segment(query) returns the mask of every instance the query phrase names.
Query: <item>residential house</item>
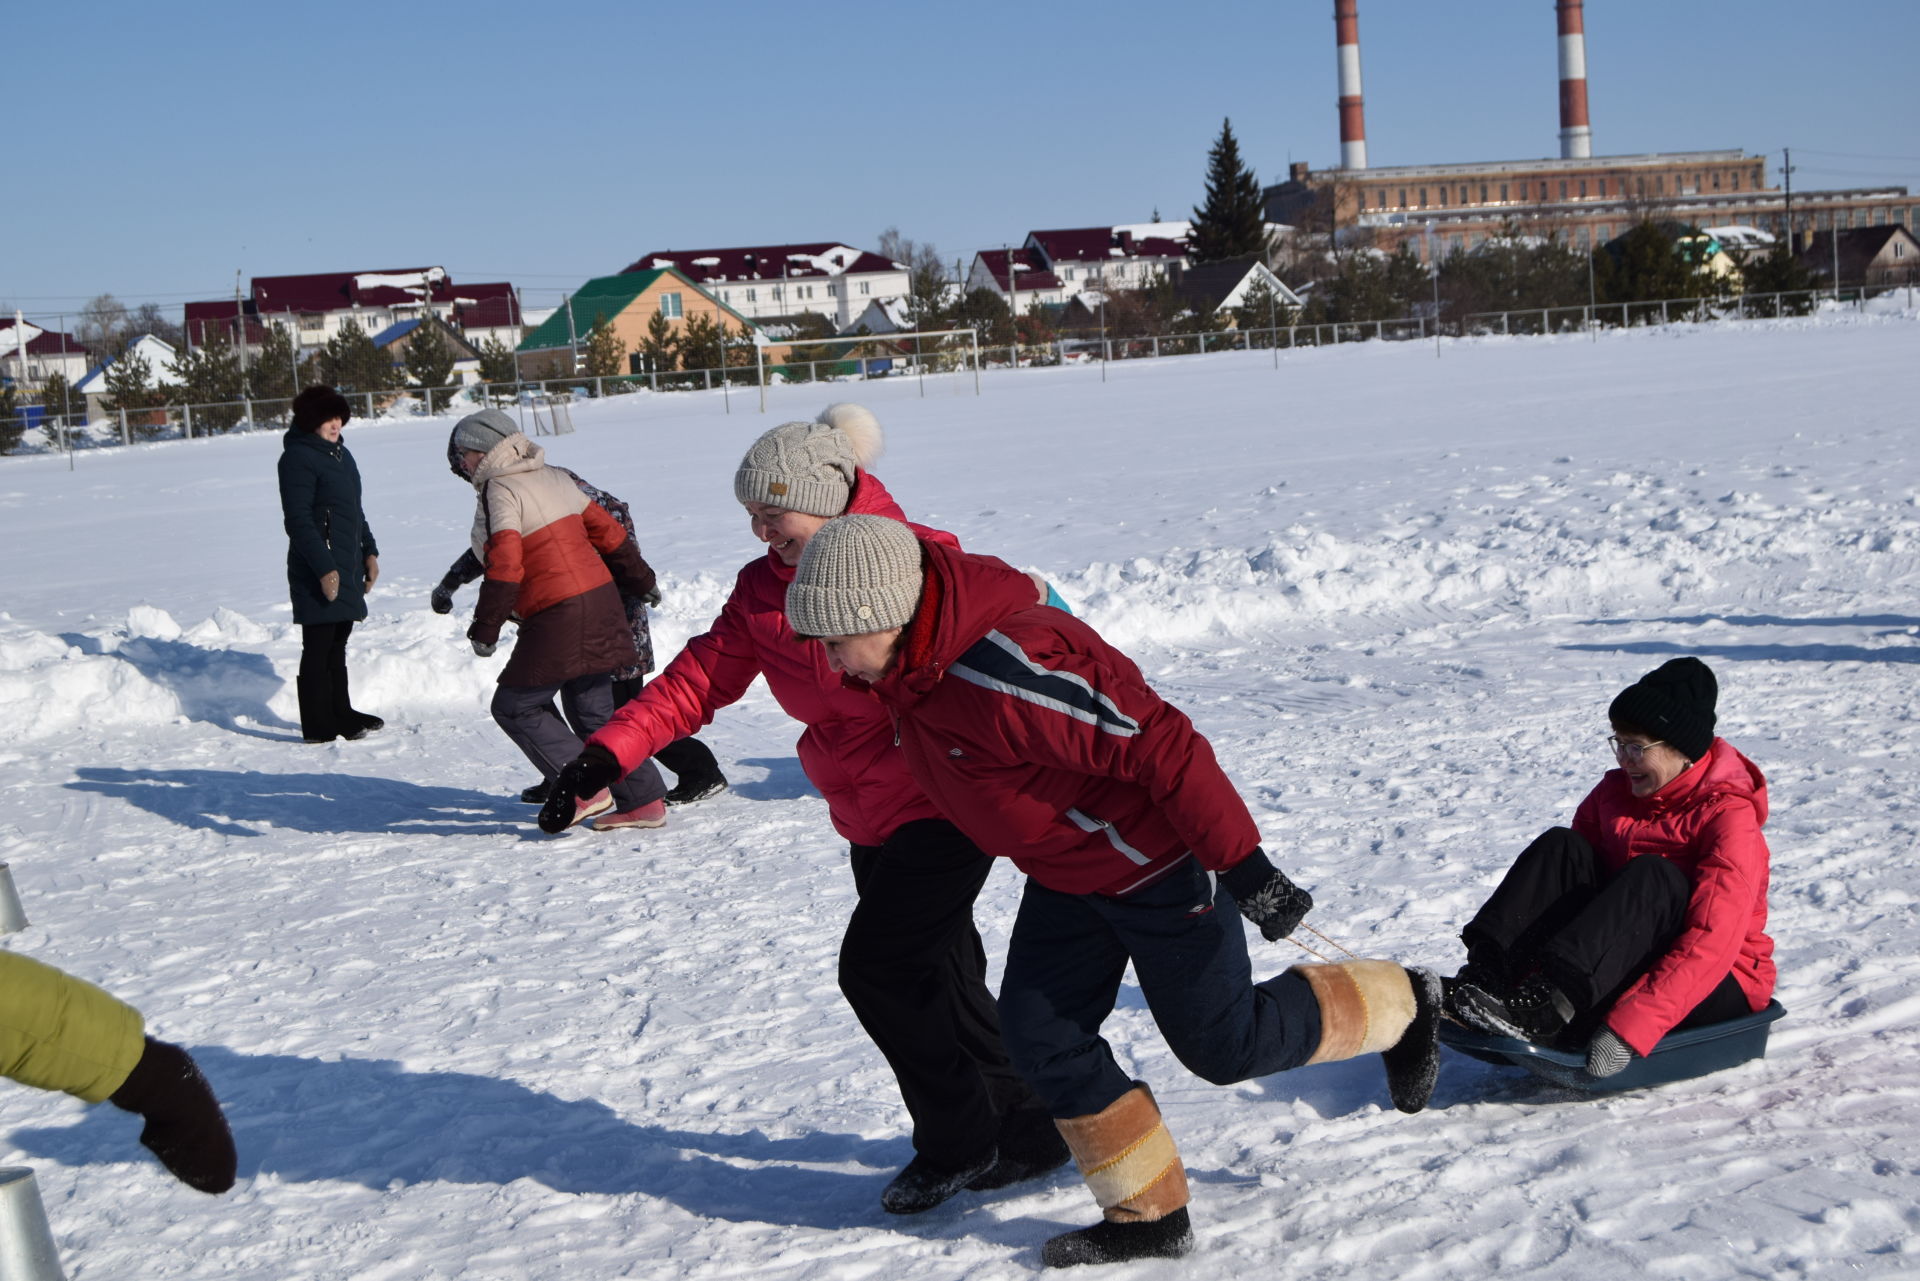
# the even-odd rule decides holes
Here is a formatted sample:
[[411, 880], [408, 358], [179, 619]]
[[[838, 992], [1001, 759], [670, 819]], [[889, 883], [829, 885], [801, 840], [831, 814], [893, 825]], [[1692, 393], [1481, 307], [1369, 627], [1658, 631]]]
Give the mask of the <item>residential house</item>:
[[1019, 314], [1063, 303], [1068, 298], [1060, 277], [1047, 267], [1042, 252], [1033, 248], [983, 250], [977, 253], [967, 278], [967, 292], [983, 288], [992, 290], [1008, 301], [1011, 308]]
[[8, 318], [0, 321], [0, 378], [25, 391], [36, 390], [57, 372], [71, 385], [86, 374], [89, 355], [76, 336]]
[[736, 335], [745, 332], [763, 338], [757, 325], [673, 268], [661, 268], [590, 279], [517, 346], [520, 377], [530, 380], [571, 377], [579, 373], [592, 327], [603, 319], [610, 325], [628, 356], [630, 372], [641, 372], [641, 351], [655, 315], [665, 318], [669, 331], [677, 337], [691, 317], [704, 316]]
[[981, 251], [968, 275], [968, 289], [987, 287], [1001, 294], [1020, 313], [1069, 301], [1084, 290], [1109, 291], [1143, 288], [1187, 261], [1188, 222], [1180, 221], [1030, 232], [1018, 250]]
[[401, 319], [372, 337], [373, 346], [387, 353], [397, 368], [405, 365], [409, 347], [427, 325], [433, 326], [454, 356], [453, 381], [462, 387], [480, 381], [480, 354], [474, 343], [437, 316]]
[[263, 343], [268, 324], [285, 325], [303, 350], [319, 347], [338, 334], [349, 319], [370, 335], [429, 312], [466, 333], [475, 344], [492, 335], [511, 346], [518, 343], [524, 321], [516, 291], [508, 282], [455, 285], [443, 268], [437, 266], [368, 272], [341, 272], [252, 278], [250, 293], [242, 298], [186, 303], [185, 324], [189, 342], [201, 342], [208, 326], [221, 326], [232, 336], [244, 330], [249, 347]]
[[836, 330], [844, 330], [873, 299], [905, 297], [911, 292], [908, 266], [838, 241], [798, 244], [676, 251], [644, 254], [622, 271], [626, 274], [672, 269], [742, 317], [754, 319], [813, 310], [829, 319]]
[[106, 374], [117, 362], [134, 353], [145, 360], [151, 372], [151, 383], [155, 386], [170, 382], [176, 377], [175, 359], [177, 354], [175, 347], [151, 334], [146, 334], [131, 343], [122, 355], [109, 360], [87, 372], [74, 386], [74, 392], [84, 397], [87, 420], [92, 421], [108, 416], [101, 403], [108, 394]]
[[1863, 287], [1872, 290], [1920, 285], [1920, 243], [1906, 227], [1894, 224], [1837, 231], [1805, 232], [1796, 246], [1795, 257], [1823, 282], [1823, 287], [1832, 287], [1837, 267], [1840, 288]]
[[[1185, 309], [1199, 314], [1228, 315], [1245, 303], [1247, 295], [1263, 282], [1274, 298], [1275, 319], [1284, 324], [1287, 309], [1300, 308], [1303, 300], [1257, 258], [1241, 258], [1188, 267], [1174, 267], [1171, 279], [1175, 296]], [[1266, 328], [1268, 320], [1261, 319], [1256, 327]]]

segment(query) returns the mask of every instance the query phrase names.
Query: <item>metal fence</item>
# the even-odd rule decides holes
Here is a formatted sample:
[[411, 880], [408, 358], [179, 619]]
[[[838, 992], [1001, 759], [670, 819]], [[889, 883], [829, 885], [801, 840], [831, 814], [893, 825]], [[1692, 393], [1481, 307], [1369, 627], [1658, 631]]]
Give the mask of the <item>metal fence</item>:
[[[981, 371], [1040, 368], [1252, 350], [1281, 350], [1372, 341], [1417, 341], [1475, 336], [1566, 334], [1613, 328], [1771, 318], [1812, 313], [1823, 300], [1862, 307], [1869, 291], [1815, 291], [1485, 312], [1437, 321], [1429, 314], [1390, 319], [1138, 336], [1082, 335], [1008, 346], [980, 345], [969, 330], [870, 338], [845, 357], [596, 377], [588, 375], [398, 391], [344, 393], [362, 417], [426, 417], [467, 403], [517, 409], [523, 430], [541, 435], [572, 431], [568, 404], [577, 398], [720, 390], [728, 413], [732, 390], [757, 391], [763, 412], [767, 385], [917, 377], [923, 390], [927, 374], [973, 373], [976, 395]], [[33, 412], [15, 419], [23, 427], [45, 427], [49, 447], [59, 450], [286, 428], [290, 420], [291, 400], [250, 400], [118, 410], [103, 421]], [[1905, 289], [1907, 304], [1914, 307], [1919, 290]], [[845, 345], [824, 339], [814, 347]]]

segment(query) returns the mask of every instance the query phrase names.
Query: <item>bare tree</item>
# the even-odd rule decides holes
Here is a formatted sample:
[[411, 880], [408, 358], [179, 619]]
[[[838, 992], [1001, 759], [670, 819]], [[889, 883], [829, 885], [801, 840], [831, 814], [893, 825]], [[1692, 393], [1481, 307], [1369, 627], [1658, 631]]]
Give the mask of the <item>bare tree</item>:
[[949, 290], [949, 277], [936, 247], [931, 243], [917, 242], [902, 235], [896, 227], [889, 227], [879, 235], [879, 253], [906, 268], [909, 273], [909, 314], [915, 329], [924, 328], [938, 317]]
[[178, 349], [186, 345], [184, 328], [170, 319], [158, 303], [146, 302], [133, 309], [128, 318], [130, 336], [150, 334]]
[[77, 336], [97, 364], [117, 355], [131, 337], [130, 329], [131, 323], [128, 311], [111, 293], [105, 293], [90, 300], [81, 310]]

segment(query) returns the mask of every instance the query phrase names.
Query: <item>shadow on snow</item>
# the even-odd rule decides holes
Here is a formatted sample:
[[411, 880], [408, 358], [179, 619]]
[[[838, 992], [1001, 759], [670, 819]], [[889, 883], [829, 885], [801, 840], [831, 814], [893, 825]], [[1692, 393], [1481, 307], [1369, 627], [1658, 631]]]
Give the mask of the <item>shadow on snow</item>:
[[[232, 732], [277, 741], [299, 738], [298, 727], [271, 712], [267, 703], [285, 684], [265, 654], [239, 650], [203, 647], [179, 640], [131, 637], [108, 649], [98, 637], [66, 632], [59, 639], [88, 655], [116, 658], [129, 664], [148, 680], [173, 692], [189, 720], [217, 725]], [[237, 720], [244, 717], [263, 725], [294, 730], [290, 737], [241, 727]]]

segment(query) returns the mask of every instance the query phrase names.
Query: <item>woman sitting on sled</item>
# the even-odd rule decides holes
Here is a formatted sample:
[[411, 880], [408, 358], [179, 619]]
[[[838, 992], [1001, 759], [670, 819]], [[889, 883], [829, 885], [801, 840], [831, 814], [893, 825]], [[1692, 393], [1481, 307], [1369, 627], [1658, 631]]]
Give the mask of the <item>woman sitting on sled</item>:
[[1771, 940], [1766, 934], [1769, 851], [1761, 833], [1768, 807], [1765, 780], [1756, 766], [1714, 732], [1717, 682], [1705, 664], [1688, 656], [1669, 661], [1624, 690], [1608, 708], [1617, 769], [1608, 771], [1577, 809], [1570, 828], [1550, 828], [1526, 849], [1462, 933], [1468, 963], [1448, 985], [1447, 1010], [1456, 1020], [1483, 1031], [1561, 1047], [1586, 1044], [1588, 1074], [1605, 1079], [1651, 1051], [1667, 1032], [1739, 1018], [1767, 1007], [1775, 982]]

